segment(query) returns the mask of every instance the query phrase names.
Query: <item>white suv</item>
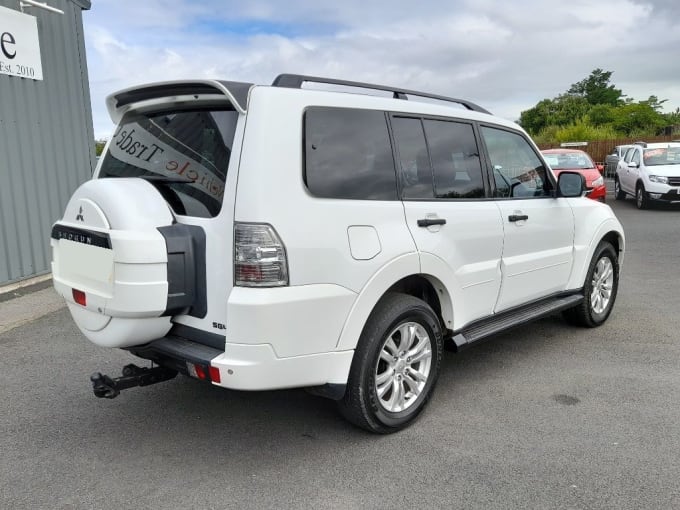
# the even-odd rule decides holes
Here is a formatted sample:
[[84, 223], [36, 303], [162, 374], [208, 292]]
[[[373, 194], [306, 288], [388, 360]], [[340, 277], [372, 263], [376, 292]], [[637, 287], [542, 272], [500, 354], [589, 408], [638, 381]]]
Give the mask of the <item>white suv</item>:
[[[532, 141], [516, 124], [497, 118], [470, 102], [388, 87], [295, 75], [280, 75], [272, 86], [204, 80], [151, 84], [114, 93], [106, 100], [112, 119], [119, 124], [93, 177], [76, 191], [52, 233], [54, 283], [84, 335], [98, 345], [123, 349], [155, 363], [153, 369], [126, 365], [122, 377], [91, 376], [96, 396], [113, 398], [124, 388], [155, 383], [183, 373], [229, 389], [252, 390], [303, 387], [338, 401], [341, 412], [352, 422], [373, 432], [394, 432], [410, 423], [428, 402], [439, 374], [444, 341], [460, 349], [500, 331], [558, 311], [577, 324], [594, 327], [607, 320], [615, 300], [624, 247], [623, 229], [608, 206], [584, 198], [583, 177], [564, 171], [556, 181]], [[318, 81], [343, 90], [324, 91]]]
[[624, 158], [619, 161], [616, 172], [615, 181], [615, 199], [622, 200], [628, 195], [633, 195], [636, 200], [636, 204], [639, 209], [647, 209], [654, 202], [675, 204], [680, 202], [680, 143], [646, 143], [638, 142], [627, 150]]

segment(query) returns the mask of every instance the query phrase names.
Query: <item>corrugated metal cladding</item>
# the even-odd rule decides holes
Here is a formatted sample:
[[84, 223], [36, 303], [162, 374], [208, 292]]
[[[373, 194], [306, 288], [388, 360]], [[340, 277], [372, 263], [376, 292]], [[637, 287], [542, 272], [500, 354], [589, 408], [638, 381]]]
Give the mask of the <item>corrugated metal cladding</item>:
[[[37, 18], [44, 80], [38, 81], [0, 74], [0, 285], [50, 271], [51, 258], [49, 238], [51, 226], [63, 213], [66, 203], [77, 186], [91, 176], [95, 162], [94, 139], [81, 10], [90, 6], [88, 0], [47, 0], [48, 5], [64, 10], [64, 16], [35, 8], [26, 8], [25, 12]], [[0, 6], [19, 11], [19, 0], [0, 0]]]

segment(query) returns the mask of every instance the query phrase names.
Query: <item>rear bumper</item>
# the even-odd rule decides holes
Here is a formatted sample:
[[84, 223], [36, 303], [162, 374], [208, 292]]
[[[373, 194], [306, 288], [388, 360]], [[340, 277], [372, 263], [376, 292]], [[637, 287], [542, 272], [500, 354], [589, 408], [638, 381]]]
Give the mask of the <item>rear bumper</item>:
[[212, 380], [214, 385], [237, 390], [268, 390], [301, 387], [311, 387], [327, 385], [346, 385], [354, 350], [321, 353], [285, 358], [278, 358], [271, 346], [267, 344], [252, 345], [226, 343], [224, 351], [175, 335], [170, 334], [162, 338], [141, 346], [129, 347], [129, 351], [142, 358], [151, 360], [160, 365], [175, 370], [186, 375], [191, 375], [187, 366], [187, 362], [207, 367], [213, 367], [219, 371], [219, 382]]

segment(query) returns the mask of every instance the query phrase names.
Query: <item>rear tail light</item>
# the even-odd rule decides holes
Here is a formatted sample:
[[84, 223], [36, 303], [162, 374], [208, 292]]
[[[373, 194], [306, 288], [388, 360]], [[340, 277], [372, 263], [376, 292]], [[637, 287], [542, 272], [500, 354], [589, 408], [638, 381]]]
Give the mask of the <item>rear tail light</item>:
[[288, 277], [288, 267], [285, 249], [283, 243], [273, 227], [267, 224], [235, 223], [234, 234], [234, 281], [236, 286], [255, 287], [287, 286], [289, 282]]
[[86, 296], [85, 292], [80, 290], [74, 289], [72, 289], [72, 294], [74, 301], [78, 304], [82, 306], [86, 306]]

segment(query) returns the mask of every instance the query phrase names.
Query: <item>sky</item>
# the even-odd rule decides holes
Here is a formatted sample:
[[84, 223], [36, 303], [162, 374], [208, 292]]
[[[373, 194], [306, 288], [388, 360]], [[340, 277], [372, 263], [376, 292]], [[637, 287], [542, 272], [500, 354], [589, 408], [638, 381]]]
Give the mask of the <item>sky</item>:
[[680, 66], [677, 59], [680, 46], [680, 2], [676, 0], [516, 0], [508, 2], [485, 0], [347, 0], [339, 1], [309, 0], [92, 0], [92, 8], [83, 14], [95, 134], [98, 139], [109, 137], [114, 129], [104, 106], [106, 96], [123, 88], [149, 82], [190, 78], [212, 78], [269, 85], [279, 73], [295, 73], [389, 85], [467, 99], [506, 119], [517, 121], [521, 113], [543, 99], [557, 96], [598, 68], [613, 72], [611, 82], [635, 100], [644, 100], [653, 94], [666, 101], [667, 112], [680, 107]]

